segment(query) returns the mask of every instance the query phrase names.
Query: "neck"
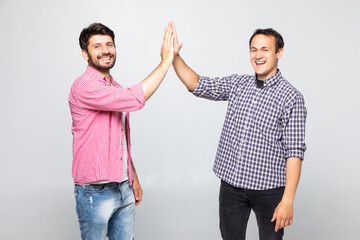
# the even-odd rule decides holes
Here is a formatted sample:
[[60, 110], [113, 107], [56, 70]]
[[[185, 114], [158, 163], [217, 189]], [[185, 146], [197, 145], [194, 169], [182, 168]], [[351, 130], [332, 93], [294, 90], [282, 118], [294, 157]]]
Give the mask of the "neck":
[[265, 76], [258, 76], [260, 75], [256, 74], [256, 77], [258, 80], [265, 81], [265, 80], [274, 76], [278, 73], [278, 69], [277, 69], [273, 71], [269, 74]]

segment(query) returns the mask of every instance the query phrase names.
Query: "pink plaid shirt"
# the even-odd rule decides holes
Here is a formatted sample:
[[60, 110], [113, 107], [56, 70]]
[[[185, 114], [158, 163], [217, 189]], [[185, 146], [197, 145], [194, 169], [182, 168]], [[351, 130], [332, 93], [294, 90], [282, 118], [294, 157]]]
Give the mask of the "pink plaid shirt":
[[[69, 96], [69, 102], [73, 123], [72, 122], [73, 145], [73, 157], [72, 174], [75, 184], [82, 184], [102, 180], [108, 180], [114, 182], [121, 182], [123, 171], [123, 161], [124, 149], [122, 143], [123, 135], [125, 131], [128, 153], [128, 172], [130, 183], [132, 183], [133, 177], [130, 152], [131, 148], [129, 120], [129, 112], [139, 110], [145, 105], [145, 98], [143, 89], [140, 83], [129, 88], [124, 88], [111, 77], [111, 85], [109, 85], [104, 76], [93, 68], [88, 66], [85, 72], [72, 85]], [[125, 128], [121, 121], [121, 115], [127, 113]]]

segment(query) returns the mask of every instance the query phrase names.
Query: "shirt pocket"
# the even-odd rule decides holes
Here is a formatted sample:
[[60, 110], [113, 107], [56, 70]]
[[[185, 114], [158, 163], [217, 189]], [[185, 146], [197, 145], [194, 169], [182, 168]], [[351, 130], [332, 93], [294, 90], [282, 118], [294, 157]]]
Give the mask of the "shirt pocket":
[[254, 124], [256, 128], [257, 128], [261, 135], [270, 145], [277, 144], [281, 139], [282, 114], [281, 107], [277, 104], [273, 102], [269, 102], [267, 103], [261, 103], [258, 107], [254, 117]]

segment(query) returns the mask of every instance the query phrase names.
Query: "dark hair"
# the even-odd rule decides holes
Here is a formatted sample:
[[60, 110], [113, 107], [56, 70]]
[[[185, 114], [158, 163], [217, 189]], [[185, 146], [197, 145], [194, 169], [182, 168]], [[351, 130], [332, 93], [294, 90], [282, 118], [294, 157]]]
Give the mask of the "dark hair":
[[79, 39], [80, 48], [86, 51], [88, 51], [89, 40], [91, 36], [96, 35], [107, 35], [111, 37], [114, 43], [116, 42], [114, 41], [115, 37], [114, 33], [111, 29], [104, 25], [100, 23], [92, 23], [86, 28], [84, 28], [80, 34]]
[[251, 42], [254, 36], [262, 34], [268, 36], [274, 36], [276, 41], [275, 45], [276, 49], [275, 52], [277, 53], [279, 49], [283, 48], [284, 46], [284, 42], [282, 36], [278, 32], [271, 28], [266, 28], [268, 29], [257, 29], [251, 37], [249, 43], [249, 47], [251, 46]]

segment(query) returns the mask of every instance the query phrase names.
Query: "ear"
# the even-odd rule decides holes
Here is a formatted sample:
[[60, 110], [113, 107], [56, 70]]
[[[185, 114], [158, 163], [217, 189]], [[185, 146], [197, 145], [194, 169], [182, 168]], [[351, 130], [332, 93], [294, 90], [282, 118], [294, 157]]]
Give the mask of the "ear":
[[278, 52], [276, 53], [277, 55], [277, 59], [278, 61], [281, 57], [283, 53], [283, 48], [278, 49]]
[[82, 54], [83, 58], [87, 61], [89, 60], [89, 57], [87, 51], [83, 50], [82, 49]]

